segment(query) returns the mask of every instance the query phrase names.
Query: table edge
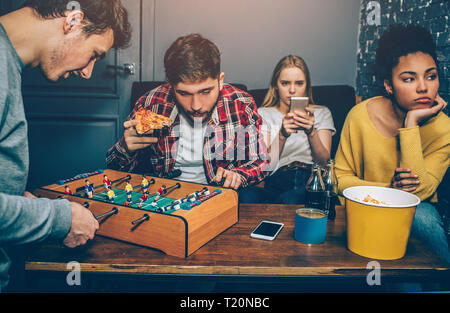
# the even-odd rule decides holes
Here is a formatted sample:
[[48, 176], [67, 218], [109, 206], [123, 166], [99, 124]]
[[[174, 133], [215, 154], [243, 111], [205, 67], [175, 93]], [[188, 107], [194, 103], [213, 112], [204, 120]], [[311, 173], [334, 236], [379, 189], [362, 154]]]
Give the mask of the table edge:
[[[191, 266], [169, 265], [145, 265], [123, 264], [111, 264], [81, 263], [79, 268], [80, 272], [97, 273], [121, 274], [126, 273], [140, 275], [138, 274], [193, 275], [214, 275], [261, 276], [340, 276], [344, 277], [351, 276], [367, 276], [372, 269], [368, 269], [359, 267], [350, 267], [346, 268], [338, 267], [294, 267], [240, 266]], [[418, 276], [441, 275], [450, 276], [450, 268], [442, 267], [431, 268], [427, 267], [415, 267], [413, 268], [382, 268], [380, 271], [381, 276], [396, 276], [401, 275]], [[26, 271], [40, 271], [69, 272], [75, 269], [68, 263], [46, 262], [26, 262], [25, 267]]]

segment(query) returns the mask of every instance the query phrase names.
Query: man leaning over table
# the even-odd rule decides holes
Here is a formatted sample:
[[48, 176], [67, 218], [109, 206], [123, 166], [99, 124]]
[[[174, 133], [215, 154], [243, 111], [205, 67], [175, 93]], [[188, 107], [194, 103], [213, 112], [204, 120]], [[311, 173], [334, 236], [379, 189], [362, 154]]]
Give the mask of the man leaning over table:
[[[202, 184], [222, 185], [240, 191], [240, 202], [251, 202], [251, 193], [245, 193], [245, 187], [258, 183], [266, 176], [268, 161], [267, 149], [260, 133], [261, 119], [257, 112], [255, 102], [249, 94], [223, 82], [225, 73], [220, 71], [220, 51], [214, 43], [198, 34], [191, 34], [179, 38], [170, 46], [165, 55], [164, 62], [168, 82], [144, 94], [136, 103], [128, 121], [124, 123], [124, 136], [107, 152], [107, 164], [109, 168], [158, 175], [171, 172], [175, 169], [181, 170], [182, 174], [176, 179]], [[148, 136], [139, 136], [135, 128], [137, 122], [134, 118], [136, 111], [142, 108], [147, 109], [167, 117], [171, 117], [173, 122], [167, 134], [156, 135], [151, 132]]]
[[88, 240], [93, 238], [99, 224], [90, 212], [79, 204], [65, 200], [37, 199], [29, 193], [25, 192], [29, 167], [27, 127], [21, 91], [21, 79], [22, 71], [25, 66], [40, 67], [45, 77], [51, 81], [56, 81], [60, 78], [67, 78], [73, 74], [88, 79], [91, 75], [95, 62], [101, 58], [113, 47], [117, 48], [126, 46], [130, 39], [131, 32], [126, 11], [119, 0], [78, 0], [81, 9], [68, 9], [69, 4], [74, 1], [46, 0], [30, 0], [25, 3], [22, 8], [0, 17], [0, 191], [0, 292], [7, 286], [9, 279], [10, 260], [7, 251], [20, 245], [41, 241], [49, 237], [64, 239], [64, 244], [70, 248], [85, 244]]

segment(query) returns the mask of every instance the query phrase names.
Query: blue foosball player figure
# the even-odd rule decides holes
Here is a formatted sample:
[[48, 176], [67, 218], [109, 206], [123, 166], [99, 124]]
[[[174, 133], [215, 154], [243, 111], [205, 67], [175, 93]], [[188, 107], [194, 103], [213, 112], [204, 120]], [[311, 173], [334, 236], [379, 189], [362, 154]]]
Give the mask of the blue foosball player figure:
[[87, 178], [85, 181], [85, 190], [88, 197], [92, 199], [93, 197], [93, 184], [90, 184], [89, 180]]

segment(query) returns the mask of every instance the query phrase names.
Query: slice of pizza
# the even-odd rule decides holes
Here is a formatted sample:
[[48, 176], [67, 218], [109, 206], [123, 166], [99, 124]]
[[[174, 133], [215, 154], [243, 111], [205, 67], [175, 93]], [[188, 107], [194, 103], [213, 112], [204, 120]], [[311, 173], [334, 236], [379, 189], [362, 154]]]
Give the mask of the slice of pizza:
[[154, 112], [142, 108], [135, 112], [135, 119], [140, 122], [136, 125], [136, 130], [138, 134], [144, 134], [151, 130], [160, 129], [164, 128], [166, 126], [170, 126], [173, 120], [168, 117], [154, 113]]

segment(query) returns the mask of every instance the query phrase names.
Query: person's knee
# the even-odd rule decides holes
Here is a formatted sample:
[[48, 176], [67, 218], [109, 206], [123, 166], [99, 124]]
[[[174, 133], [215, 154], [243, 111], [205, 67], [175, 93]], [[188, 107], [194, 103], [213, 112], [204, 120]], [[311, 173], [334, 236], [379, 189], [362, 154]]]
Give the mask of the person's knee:
[[242, 203], [265, 203], [267, 199], [266, 191], [262, 188], [256, 187], [246, 187], [248, 188], [244, 188], [239, 191], [239, 202]]
[[297, 190], [292, 190], [285, 192], [280, 195], [279, 198], [280, 203], [285, 204], [304, 204], [305, 202], [305, 193]]
[[418, 231], [425, 228], [434, 229], [438, 226], [442, 229], [442, 220], [439, 214], [436, 209], [433, 205], [429, 203], [424, 202], [417, 206], [413, 222], [413, 231]]

